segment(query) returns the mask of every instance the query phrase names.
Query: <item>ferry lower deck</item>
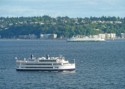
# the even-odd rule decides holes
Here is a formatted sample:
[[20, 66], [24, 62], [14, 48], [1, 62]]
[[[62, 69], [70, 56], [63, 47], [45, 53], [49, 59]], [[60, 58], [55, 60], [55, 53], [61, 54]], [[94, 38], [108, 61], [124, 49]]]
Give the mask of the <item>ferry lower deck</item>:
[[44, 68], [40, 69], [42, 68], [18, 68], [15, 70], [20, 71], [71, 71], [75, 70], [75, 68], [69, 69], [52, 69], [48, 68], [47, 70], [47, 68], [43, 69]]

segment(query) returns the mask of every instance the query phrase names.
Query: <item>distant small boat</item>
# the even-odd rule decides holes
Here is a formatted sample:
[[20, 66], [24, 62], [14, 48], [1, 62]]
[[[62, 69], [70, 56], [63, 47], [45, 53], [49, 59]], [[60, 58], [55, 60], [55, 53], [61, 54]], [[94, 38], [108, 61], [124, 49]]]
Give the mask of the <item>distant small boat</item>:
[[18, 60], [16, 57], [16, 63], [17, 65], [16, 70], [22, 71], [20, 70], [24, 71], [22, 70], [32, 70], [47, 71], [70, 71], [75, 70], [75, 60], [74, 63], [69, 63], [69, 61], [68, 60], [64, 60], [66, 59], [62, 56], [56, 57], [49, 57], [48, 55], [45, 57], [34, 57], [32, 54], [31, 57], [27, 59], [25, 57], [24, 60]]
[[85, 42], [83, 41], [87, 42], [85, 41], [93, 42], [100, 41], [104, 41], [106, 40], [99, 37], [89, 37], [85, 36], [87, 37], [72, 37], [66, 40], [69, 42], [75, 42], [82, 41]]

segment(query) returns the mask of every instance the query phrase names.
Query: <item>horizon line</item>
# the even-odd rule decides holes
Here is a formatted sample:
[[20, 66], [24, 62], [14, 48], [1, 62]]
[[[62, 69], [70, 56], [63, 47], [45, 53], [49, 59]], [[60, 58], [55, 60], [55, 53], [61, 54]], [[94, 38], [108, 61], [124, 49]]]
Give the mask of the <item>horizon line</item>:
[[87, 16], [83, 17], [81, 17], [77, 16], [79, 17], [66, 16], [55, 16], [47, 15], [43, 15], [41, 16], [0, 16], [0, 18], [14, 18], [27, 17], [41, 17], [48, 16], [52, 18], [64, 17], [73, 18], [86, 18], [97, 17], [98, 18], [103, 17], [107, 17], [107, 18], [111, 17], [124, 18], [125, 18], [125, 15], [124, 17], [118, 16], [104, 16], [106, 15], [98, 16], [91, 16], [85, 17]]

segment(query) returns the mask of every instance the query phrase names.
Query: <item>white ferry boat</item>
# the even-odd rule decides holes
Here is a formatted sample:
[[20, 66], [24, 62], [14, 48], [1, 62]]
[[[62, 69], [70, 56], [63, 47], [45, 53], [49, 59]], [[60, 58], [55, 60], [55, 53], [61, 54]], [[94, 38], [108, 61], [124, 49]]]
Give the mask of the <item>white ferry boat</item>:
[[85, 36], [87, 37], [73, 37], [66, 40], [69, 42], [76, 42], [80, 41], [87, 42], [85, 41], [92, 42], [100, 41], [104, 41], [106, 40], [99, 37], [89, 37]]
[[75, 60], [74, 63], [69, 63], [69, 61], [68, 60], [64, 60], [66, 59], [62, 56], [56, 57], [49, 57], [48, 55], [45, 57], [39, 57], [37, 58], [32, 55], [31, 56], [31, 57], [27, 59], [25, 57], [24, 60], [18, 60], [20, 59], [16, 58], [16, 63], [17, 65], [16, 70], [33, 70], [48, 71], [70, 71], [75, 70]]

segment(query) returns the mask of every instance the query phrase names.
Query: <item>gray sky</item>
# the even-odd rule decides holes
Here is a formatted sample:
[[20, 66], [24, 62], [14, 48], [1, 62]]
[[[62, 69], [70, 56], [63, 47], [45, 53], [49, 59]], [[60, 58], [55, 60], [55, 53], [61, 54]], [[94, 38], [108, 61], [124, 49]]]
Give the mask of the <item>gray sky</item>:
[[103, 16], [114, 16], [125, 17], [125, 0], [0, 0], [0, 16], [4, 16], [5, 17], [9, 16], [12, 17], [29, 16], [39, 16], [48, 15], [54, 17], [61, 16], [78, 17], [87, 17], [94, 16], [98, 17]]

